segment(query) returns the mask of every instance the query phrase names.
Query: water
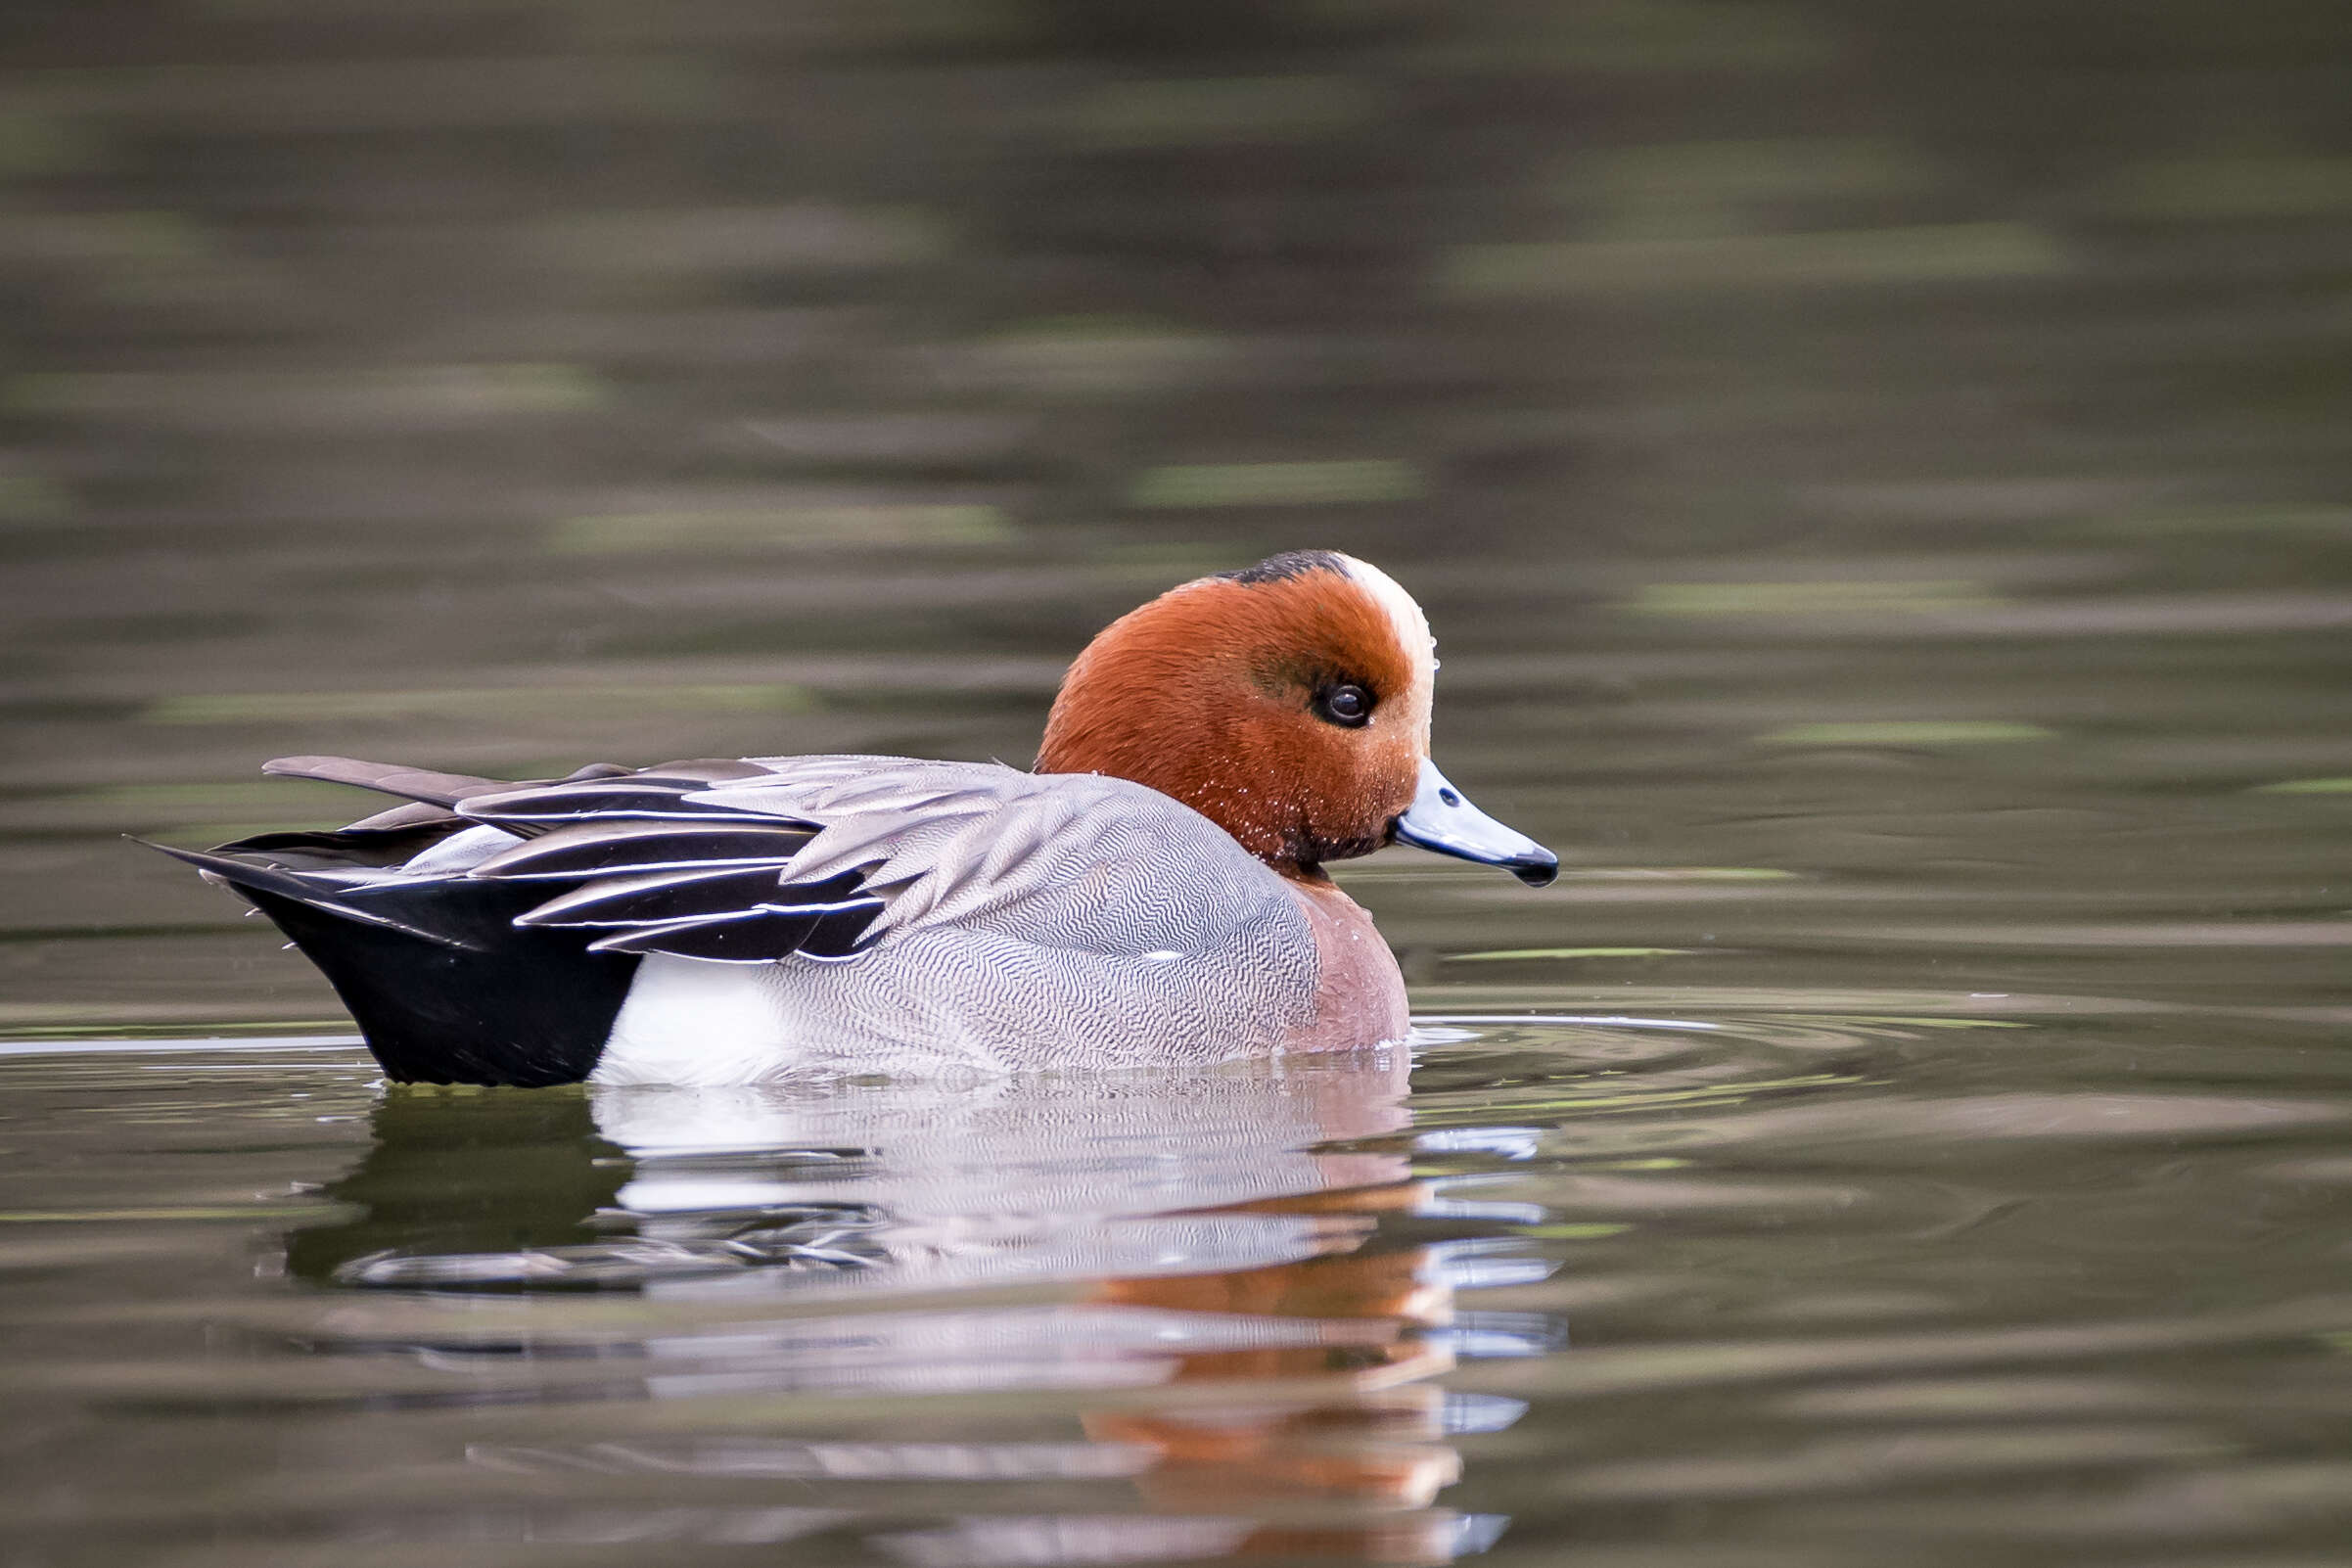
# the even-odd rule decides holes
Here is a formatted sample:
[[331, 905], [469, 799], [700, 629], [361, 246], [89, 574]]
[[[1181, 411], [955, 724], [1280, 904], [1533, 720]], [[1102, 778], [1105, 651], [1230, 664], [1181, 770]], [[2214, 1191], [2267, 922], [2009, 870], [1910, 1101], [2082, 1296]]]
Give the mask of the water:
[[[0, 45], [0, 1561], [28, 1564], [666, 1562], [696, 1555], [935, 1566], [1291, 1559], [1667, 1568], [1983, 1562], [2306, 1568], [2352, 1542], [2352, 544], [2345, 26], [2329, 7], [2098, 6], [887, 7], [237, 4], [14, 9]], [[119, 834], [194, 844], [353, 814], [338, 792], [254, 778], [261, 758], [326, 750], [495, 774], [796, 749], [1027, 760], [1059, 669], [1095, 626], [1172, 581], [1299, 545], [1359, 552], [1419, 595], [1442, 640], [1437, 759], [1480, 805], [1562, 853], [1553, 889], [1399, 851], [1341, 869], [1404, 960], [1421, 1026], [1409, 1050], [1170, 1076], [709, 1092], [429, 1092], [382, 1086], [319, 978], [221, 896]]]
[[1481, 1549], [1531, 1560], [2104, 1560], [2285, 1561], [2341, 1547], [2346, 1515], [2345, 1068], [2309, 1027], [2042, 995], [1994, 1011], [1920, 994], [1908, 1015], [1686, 1005], [1671, 1016], [1461, 1018], [1429, 1026], [1408, 1089], [1404, 1056], [1376, 1051], [1186, 1077], [1086, 1076], [953, 1086], [866, 1084], [773, 1091], [385, 1089], [349, 1044], [163, 1043], [0, 1060], [12, 1119], [0, 1262], [8, 1279], [11, 1532], [22, 1561], [504, 1560], [533, 1545], [647, 1561], [680, 1547], [915, 1564], [1290, 1558], [1435, 1562]]

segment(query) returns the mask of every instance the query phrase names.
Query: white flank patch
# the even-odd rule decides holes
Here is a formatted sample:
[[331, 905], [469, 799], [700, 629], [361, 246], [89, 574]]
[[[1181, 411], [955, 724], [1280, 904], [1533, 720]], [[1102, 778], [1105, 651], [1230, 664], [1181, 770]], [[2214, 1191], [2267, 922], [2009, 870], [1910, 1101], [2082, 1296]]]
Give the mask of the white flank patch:
[[756, 1083], [781, 1066], [786, 1052], [778, 1015], [764, 983], [770, 966], [708, 961], [651, 952], [641, 961], [589, 1082], [607, 1084], [738, 1084]]

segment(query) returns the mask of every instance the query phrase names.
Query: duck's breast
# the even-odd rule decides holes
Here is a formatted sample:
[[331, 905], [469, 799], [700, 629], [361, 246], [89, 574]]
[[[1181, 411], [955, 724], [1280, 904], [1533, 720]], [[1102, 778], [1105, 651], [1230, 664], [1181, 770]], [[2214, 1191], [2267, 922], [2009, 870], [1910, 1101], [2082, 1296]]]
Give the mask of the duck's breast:
[[1407, 997], [1397, 960], [1378, 932], [1369, 913], [1328, 880], [1286, 882], [1286, 889], [1307, 917], [1317, 957], [1317, 993], [1308, 1016], [1282, 1043], [1287, 1050], [1328, 1050], [1404, 1040], [1410, 1027]]

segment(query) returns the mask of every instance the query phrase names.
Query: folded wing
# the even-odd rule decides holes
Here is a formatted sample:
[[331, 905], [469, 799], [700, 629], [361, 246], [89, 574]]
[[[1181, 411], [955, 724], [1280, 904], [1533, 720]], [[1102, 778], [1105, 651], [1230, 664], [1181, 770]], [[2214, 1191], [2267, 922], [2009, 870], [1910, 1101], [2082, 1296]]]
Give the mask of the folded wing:
[[771, 811], [746, 792], [715, 793], [713, 786], [762, 778], [766, 771], [747, 762], [673, 764], [638, 773], [466, 796], [453, 804], [459, 815], [518, 839], [473, 865], [465, 874], [475, 880], [547, 885], [552, 896], [515, 917], [519, 927], [583, 930], [591, 952], [661, 953], [717, 961], [761, 963], [795, 955], [823, 961], [853, 958], [884, 902], [864, 888], [856, 870], [811, 878], [795, 865], [822, 826], [805, 817]]
[[[675, 762], [633, 772], [600, 763], [564, 780], [513, 783], [330, 758], [286, 759], [268, 765], [271, 773], [351, 782], [412, 803], [337, 833], [267, 834], [190, 858], [227, 879], [290, 896], [303, 883], [315, 907], [455, 945], [479, 949], [487, 924], [522, 931], [576, 931], [592, 953], [672, 955], [737, 963], [851, 960], [896, 935], [950, 925], [996, 931], [1022, 942], [1098, 950], [1205, 950], [1267, 897], [1258, 868], [1211, 824], [1157, 794], [1114, 779], [1031, 775], [998, 765], [826, 756]], [[1169, 863], [1189, 868], [1182, 880], [1164, 875]]]

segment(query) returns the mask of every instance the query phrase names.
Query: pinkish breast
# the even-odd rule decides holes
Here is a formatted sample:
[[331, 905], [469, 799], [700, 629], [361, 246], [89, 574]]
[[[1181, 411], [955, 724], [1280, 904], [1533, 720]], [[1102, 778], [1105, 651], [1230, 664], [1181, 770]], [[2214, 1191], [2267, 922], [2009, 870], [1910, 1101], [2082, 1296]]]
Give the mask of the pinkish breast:
[[1320, 972], [1314, 1017], [1285, 1039], [1285, 1048], [1295, 1050], [1343, 1049], [1404, 1039], [1410, 1023], [1404, 981], [1397, 962], [1375, 927], [1370, 914], [1328, 881], [1289, 878], [1285, 881], [1309, 920], [1315, 941]]

